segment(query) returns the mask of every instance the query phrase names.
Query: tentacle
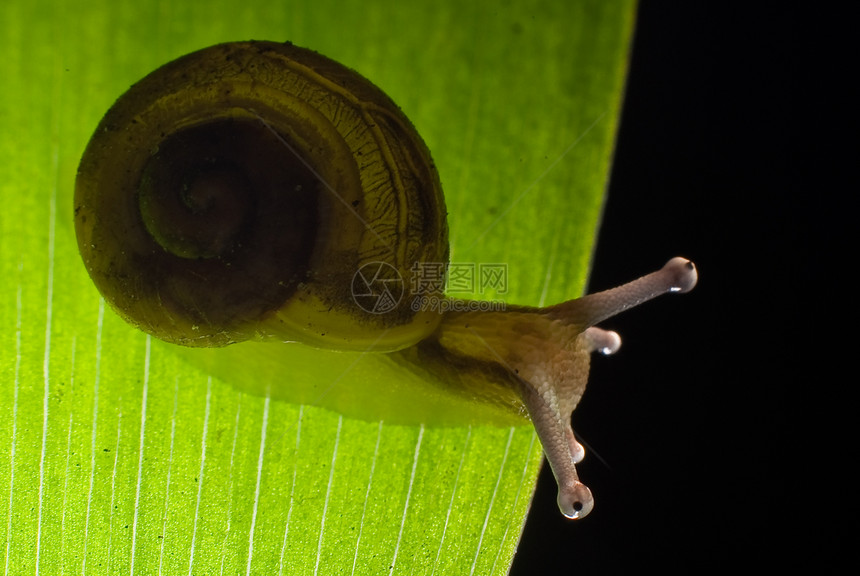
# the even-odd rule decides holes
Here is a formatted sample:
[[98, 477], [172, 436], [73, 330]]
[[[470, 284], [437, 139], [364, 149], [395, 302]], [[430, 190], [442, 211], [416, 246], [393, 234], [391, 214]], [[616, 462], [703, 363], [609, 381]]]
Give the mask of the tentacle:
[[568, 427], [566, 431], [567, 435], [573, 462], [577, 464], [583, 460], [585, 456], [585, 449], [583, 445], [576, 440], [575, 435], [572, 428]]
[[620, 348], [622, 342], [620, 336], [617, 332], [604, 330], [596, 327], [589, 327], [581, 334], [587, 344], [589, 352], [597, 351], [604, 355], [611, 355], [617, 352]]
[[581, 518], [588, 514], [593, 507], [593, 497], [590, 490], [580, 481], [574, 464], [580, 461], [584, 455], [584, 450], [575, 440], [568, 420], [563, 420], [558, 407], [558, 401], [552, 386], [541, 386], [543, 393], [533, 388], [523, 396], [541, 443], [558, 485], [557, 501], [562, 514], [571, 519]]
[[665, 293], [681, 293], [690, 291], [697, 283], [697, 272], [694, 264], [685, 258], [677, 257], [672, 259], [659, 270], [618, 287], [589, 295], [550, 307], [546, 310], [557, 320], [580, 326], [584, 329]]

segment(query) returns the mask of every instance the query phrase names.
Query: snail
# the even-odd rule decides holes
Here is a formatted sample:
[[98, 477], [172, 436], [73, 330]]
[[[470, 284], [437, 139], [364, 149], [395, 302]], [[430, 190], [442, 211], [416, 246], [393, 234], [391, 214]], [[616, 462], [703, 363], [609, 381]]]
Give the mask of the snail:
[[557, 481], [559, 509], [568, 518], [584, 517], [594, 505], [590, 490], [579, 481], [575, 466], [585, 454], [571, 430], [570, 417], [584, 390], [592, 351], [610, 354], [621, 346], [618, 334], [595, 327], [602, 320], [663, 293], [689, 291], [698, 277], [691, 261], [675, 257], [661, 269], [623, 286], [543, 308], [506, 305], [503, 310], [484, 310], [474, 302], [440, 295], [443, 306], [425, 307], [404, 281], [418, 265], [447, 265], [449, 255], [445, 204], [440, 180], [428, 149], [405, 115], [382, 91], [357, 73], [317, 53], [288, 44], [252, 41], [215, 45], [170, 62], [136, 83], [108, 110], [85, 149], [76, 179], [74, 217], [79, 249], [88, 272], [103, 297], [124, 320], [161, 340], [190, 347], [221, 347], [244, 341], [298, 342], [319, 349], [384, 352], [396, 363], [412, 366], [432, 384], [531, 418]]

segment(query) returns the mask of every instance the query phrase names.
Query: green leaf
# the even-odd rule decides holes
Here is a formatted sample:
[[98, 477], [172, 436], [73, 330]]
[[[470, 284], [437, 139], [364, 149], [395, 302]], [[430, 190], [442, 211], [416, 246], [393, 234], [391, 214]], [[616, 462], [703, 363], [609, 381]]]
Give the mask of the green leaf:
[[[85, 144], [106, 108], [133, 82], [176, 56], [222, 41], [245, 39], [287, 40], [317, 50], [361, 72], [388, 93], [411, 118], [433, 152], [446, 192], [454, 263], [507, 263], [509, 292], [476, 294], [523, 304], [550, 303], [578, 295], [584, 286], [610, 164], [634, 15], [634, 2], [368, 2], [206, 2], [5, 0], [0, 7], [0, 127], [0, 533], [5, 533], [2, 568], [6, 574], [506, 574], [516, 548], [542, 457], [531, 427], [489, 418], [468, 424], [411, 419], [408, 400], [395, 405], [407, 418], [380, 420], [362, 410], [362, 395], [351, 395], [359, 414], [346, 414], [263, 394], [236, 369], [225, 379], [123, 323], [100, 299], [77, 254], [72, 221], [73, 176]], [[317, 376], [321, 390], [357, 387], [369, 369], [394, 370], [384, 360], [369, 358], [334, 376], [316, 360], [296, 368]], [[288, 373], [277, 385], [290, 386]]]

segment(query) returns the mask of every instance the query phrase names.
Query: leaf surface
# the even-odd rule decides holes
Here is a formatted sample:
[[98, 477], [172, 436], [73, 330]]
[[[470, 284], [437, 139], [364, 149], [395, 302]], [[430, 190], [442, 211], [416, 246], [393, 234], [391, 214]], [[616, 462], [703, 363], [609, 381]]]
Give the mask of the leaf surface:
[[[464, 425], [381, 420], [363, 412], [361, 395], [355, 397], [358, 414], [346, 414], [261, 393], [239, 365], [226, 377], [186, 360], [182, 354], [124, 324], [101, 300], [78, 257], [72, 222], [73, 177], [85, 144], [106, 109], [132, 82], [177, 56], [219, 42], [243, 39], [287, 40], [316, 50], [355, 69], [385, 90], [412, 120], [432, 151], [446, 191], [453, 263], [507, 265], [506, 287], [477, 286], [456, 296], [503, 299], [518, 304], [548, 304], [578, 295], [584, 285], [610, 167], [634, 15], [633, 2], [388, 2], [157, 2], [6, 0], [0, 8], [0, 127], [0, 475], [0, 532], [5, 533], [2, 568], [6, 574], [506, 574], [514, 554], [541, 461], [541, 449], [530, 426], [492, 420]], [[316, 358], [295, 368], [320, 379], [320, 390], [359, 385], [364, 373], [392, 368], [370, 354], [333, 375]], [[409, 414], [408, 400], [394, 407]], [[278, 385], [289, 387], [289, 373]]]

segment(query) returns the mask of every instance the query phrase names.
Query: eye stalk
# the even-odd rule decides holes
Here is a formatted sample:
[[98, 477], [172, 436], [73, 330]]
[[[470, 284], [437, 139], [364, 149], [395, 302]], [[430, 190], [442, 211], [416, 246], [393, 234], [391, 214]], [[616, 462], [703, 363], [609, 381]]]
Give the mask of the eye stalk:
[[559, 304], [548, 309], [554, 317], [566, 323], [573, 323], [586, 327], [594, 326], [600, 322], [663, 294], [670, 293], [682, 293], [690, 291], [697, 284], [697, 271], [692, 261], [681, 257], [675, 257], [669, 261], [659, 270], [618, 287]]

